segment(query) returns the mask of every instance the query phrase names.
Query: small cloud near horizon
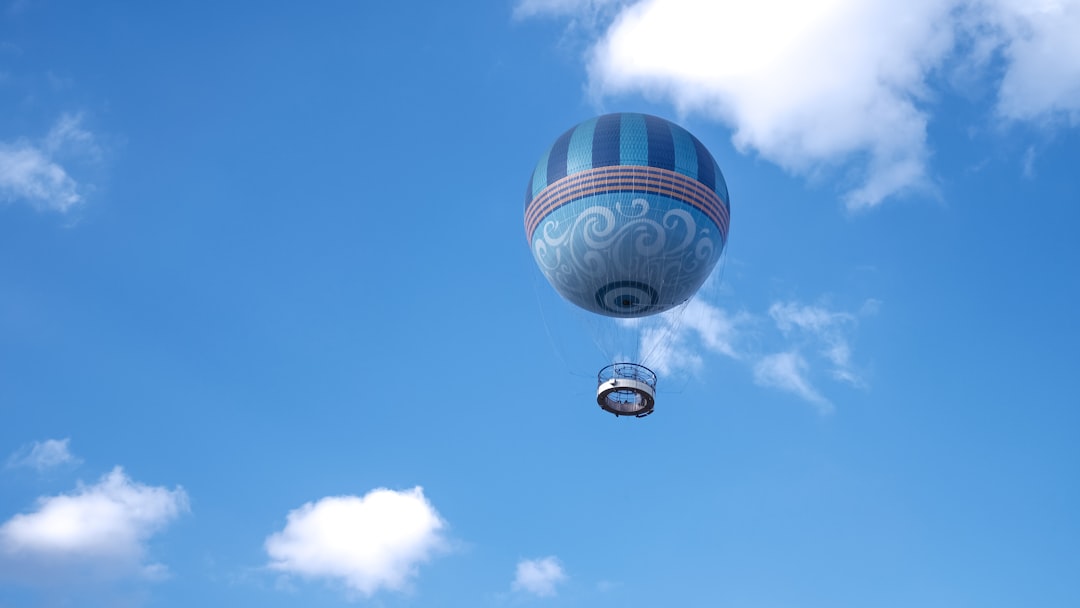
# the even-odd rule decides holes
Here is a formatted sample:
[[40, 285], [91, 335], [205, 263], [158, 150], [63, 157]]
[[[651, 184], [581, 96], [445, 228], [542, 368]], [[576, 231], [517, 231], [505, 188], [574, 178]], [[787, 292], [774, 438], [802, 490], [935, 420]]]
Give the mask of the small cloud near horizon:
[[542, 558], [532, 559], [523, 559], [517, 564], [515, 578], [511, 587], [516, 591], [525, 592], [541, 597], [549, 597], [557, 594], [556, 587], [567, 580], [567, 576], [559, 560], [554, 555]]
[[9, 576], [22, 583], [54, 586], [66, 583], [128, 578], [159, 580], [168, 574], [164, 565], [147, 561], [148, 545], [151, 538], [189, 509], [188, 495], [180, 486], [173, 489], [142, 484], [133, 480], [118, 466], [91, 485], [79, 484], [73, 493], [39, 497], [35, 510], [15, 515], [0, 525], [0, 572], [5, 579]]
[[272, 570], [309, 579], [319, 579], [342, 584], [351, 592], [368, 598], [380, 590], [405, 591], [418, 574], [419, 566], [447, 547], [443, 534], [446, 524], [418, 486], [410, 490], [398, 491], [381, 488], [373, 490], [363, 496], [331, 496], [305, 504], [289, 513], [285, 527], [267, 538], [264, 545], [270, 560], [268, 567]]

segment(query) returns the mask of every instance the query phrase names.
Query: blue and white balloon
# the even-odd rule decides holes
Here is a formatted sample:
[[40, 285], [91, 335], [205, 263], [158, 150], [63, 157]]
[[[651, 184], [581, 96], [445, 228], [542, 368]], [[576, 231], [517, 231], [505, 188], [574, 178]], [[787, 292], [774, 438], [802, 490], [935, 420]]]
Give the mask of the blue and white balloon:
[[618, 113], [597, 117], [579, 124], [559, 137], [537, 164], [525, 194], [525, 228], [535, 260], [548, 281], [566, 299], [584, 309], [604, 316], [630, 318], [652, 315], [676, 307], [692, 297], [712, 272], [726, 244], [730, 215], [728, 191], [719, 166], [700, 141], [684, 129], [659, 117], [634, 113]]

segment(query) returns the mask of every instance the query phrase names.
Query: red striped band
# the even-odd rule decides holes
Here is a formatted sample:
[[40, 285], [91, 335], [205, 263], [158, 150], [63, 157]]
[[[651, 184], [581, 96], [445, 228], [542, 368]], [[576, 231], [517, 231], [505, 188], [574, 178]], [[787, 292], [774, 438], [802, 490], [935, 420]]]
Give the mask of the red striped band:
[[728, 208], [717, 194], [693, 178], [670, 170], [644, 166], [615, 165], [582, 171], [564, 178], [546, 187], [527, 206], [525, 214], [526, 237], [531, 240], [533, 233], [543, 218], [561, 206], [591, 195], [618, 192], [639, 192], [663, 195], [687, 204], [701, 211], [715, 223], [726, 241], [729, 222]]

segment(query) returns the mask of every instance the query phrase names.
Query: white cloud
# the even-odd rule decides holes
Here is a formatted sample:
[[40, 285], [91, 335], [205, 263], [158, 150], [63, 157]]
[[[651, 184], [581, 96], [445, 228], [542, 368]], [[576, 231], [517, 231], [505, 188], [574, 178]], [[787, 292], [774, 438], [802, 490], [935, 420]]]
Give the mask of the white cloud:
[[641, 324], [641, 341], [640, 352], [645, 355], [646, 364], [662, 375], [669, 375], [682, 370], [697, 372], [702, 368], [703, 360], [699, 353], [702, 349], [736, 359], [741, 357], [737, 347], [744, 326], [753, 319], [746, 313], [731, 313], [709, 304], [700, 298], [693, 298], [685, 307], [667, 312], [651, 322]]
[[770, 306], [769, 313], [776, 323], [778, 329], [784, 332], [789, 332], [797, 328], [819, 334], [827, 332], [838, 325], [855, 320], [852, 314], [840, 312], [833, 312], [821, 307], [815, 306], [803, 305], [793, 302], [776, 302]]
[[1016, 120], [1043, 120], [1058, 115], [1066, 117], [1072, 125], [1080, 123], [1080, 34], [1080, 0], [984, 0], [973, 2], [973, 8], [990, 26], [984, 35], [1001, 45], [1006, 61], [1006, 69], [999, 88], [998, 111], [1003, 117]]
[[807, 377], [808, 365], [805, 359], [798, 353], [794, 351], [771, 354], [763, 357], [756, 362], [753, 370], [755, 382], [761, 386], [775, 388], [792, 393], [817, 406], [822, 413], [828, 413], [832, 411], [833, 407], [830, 402], [813, 387]]
[[49, 155], [78, 155], [87, 157], [91, 160], [100, 160], [102, 151], [97, 143], [94, 135], [82, 126], [83, 118], [81, 114], [64, 114], [57, 121], [43, 140], [43, 148]]
[[7, 467], [27, 467], [41, 471], [66, 464], [76, 464], [80, 461], [72, 455], [69, 449], [69, 438], [59, 439], [50, 439], [40, 442], [35, 441], [15, 452], [8, 460]]
[[528, 592], [541, 597], [556, 595], [556, 586], [565, 581], [567, 577], [559, 561], [553, 555], [542, 558], [521, 560], [517, 565], [515, 579], [513, 583], [513, 590]]
[[16, 515], [0, 526], [0, 563], [7, 569], [30, 577], [51, 574], [61, 578], [77, 570], [83, 577], [89, 572], [110, 577], [138, 575], [157, 579], [165, 570], [161, 564], [145, 563], [148, 539], [189, 508], [187, 495], [182, 488], [169, 489], [144, 485], [130, 479], [119, 466], [91, 486], [80, 484], [74, 493], [40, 498], [35, 512]]
[[[664, 377], [684, 372], [699, 373], [705, 368], [705, 353], [718, 354], [749, 365], [757, 385], [789, 391], [825, 411], [831, 411], [832, 405], [811, 380], [824, 368], [831, 379], [857, 387], [864, 387], [865, 383], [853, 362], [851, 339], [861, 317], [875, 314], [882, 303], [873, 299], [866, 300], [856, 314], [793, 301], [775, 302], [768, 307], [767, 316], [745, 312], [731, 313], [695, 297], [686, 307], [627, 325], [639, 331], [642, 363]], [[771, 336], [764, 332], [760, 320], [770, 317], [776, 329]]]
[[[610, 26], [600, 32], [586, 58], [591, 90], [599, 97], [635, 93], [672, 104], [681, 113], [699, 113], [732, 127], [735, 147], [745, 152], [754, 152], [796, 174], [812, 176], [834, 169], [853, 170], [857, 180], [845, 196], [850, 209], [874, 206], [886, 198], [909, 190], [929, 187], [927, 128], [936, 92], [932, 88], [934, 73], [956, 58], [989, 81], [996, 72], [990, 60], [1000, 55], [1005, 65], [996, 100], [999, 115], [1009, 119], [1030, 120], [1065, 115], [1075, 125], [1080, 117], [1080, 16], [1080, 0], [913, 0], [909, 2], [842, 0], [803, 2], [796, 0], [641, 0], [613, 5]], [[594, 3], [524, 0], [518, 4], [518, 15], [567, 15], [576, 8], [579, 16], [597, 15]]]
[[672, 102], [680, 112], [700, 112], [734, 127], [734, 143], [742, 151], [754, 151], [794, 172], [807, 175], [857, 154], [869, 158], [861, 184], [847, 196], [851, 206], [873, 205], [889, 194], [924, 183], [927, 116], [916, 107], [925, 94], [925, 78], [951, 45], [947, 1], [921, 0], [906, 3], [839, 0], [811, 3], [788, 0], [766, 0], [752, 3], [728, 1], [646, 0], [623, 12], [595, 47], [588, 66], [592, 86], [601, 94], [640, 92]]
[[417, 567], [446, 545], [442, 533], [445, 523], [424, 495], [421, 487], [405, 491], [374, 489], [363, 497], [351, 496], [328, 497], [304, 505], [288, 514], [285, 529], [266, 538], [265, 545], [272, 569], [309, 578], [320, 578], [340, 582], [353, 591], [369, 597], [380, 589], [403, 590], [417, 573]]
[[701, 300], [692, 300], [688, 303], [681, 322], [683, 327], [695, 333], [705, 347], [714, 352], [733, 358], [739, 358], [735, 345], [739, 338], [740, 327], [750, 319], [747, 314], [729, 314], [725, 310], [712, 306]]
[[[786, 336], [792, 336], [797, 333], [803, 338], [809, 340], [818, 351], [832, 366], [831, 375], [836, 379], [860, 387], [863, 382], [853, 368], [851, 358], [851, 348], [847, 334], [857, 322], [856, 316], [850, 313], [831, 311], [821, 306], [805, 305], [794, 302], [776, 302], [770, 306], [769, 313], [779, 330]], [[863, 308], [872, 309], [877, 305], [868, 303]]]
[[0, 142], [0, 202], [25, 202], [40, 210], [50, 210], [62, 213], [83, 202], [83, 187], [69, 174], [69, 169], [61, 165], [61, 161], [88, 162], [98, 162], [102, 154], [92, 134], [81, 126], [82, 116], [64, 114], [41, 141], [35, 142], [23, 138], [10, 142]]
[[657, 322], [640, 326], [640, 348], [642, 364], [662, 376], [668, 376], [685, 370], [694, 373], [700, 372], [704, 364], [700, 347], [691, 343], [689, 334], [676, 327], [669, 318], [660, 318]]
[[25, 201], [38, 208], [64, 212], [82, 201], [82, 197], [78, 192], [76, 183], [61, 166], [51, 161], [47, 155], [26, 141], [19, 141], [12, 144], [0, 142], [0, 199], [8, 202]]

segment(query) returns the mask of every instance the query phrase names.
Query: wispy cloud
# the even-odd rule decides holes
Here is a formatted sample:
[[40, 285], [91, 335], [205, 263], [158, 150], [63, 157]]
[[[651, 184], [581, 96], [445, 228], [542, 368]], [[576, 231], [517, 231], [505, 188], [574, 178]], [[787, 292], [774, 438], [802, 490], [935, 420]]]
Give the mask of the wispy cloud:
[[687, 370], [695, 373], [701, 370], [703, 363], [701, 351], [716, 353], [733, 359], [741, 358], [739, 343], [746, 325], [752, 322], [752, 316], [744, 312], [732, 313], [710, 304], [699, 298], [694, 298], [685, 307], [670, 311], [649, 322], [641, 323], [641, 343], [640, 350], [649, 366], [662, 375], [668, 375], [681, 370]]
[[825, 333], [837, 325], [853, 320], [853, 316], [847, 313], [830, 311], [822, 307], [805, 305], [794, 302], [777, 302], [770, 306], [769, 313], [780, 330], [786, 333], [796, 329], [801, 329], [817, 334]]
[[1022, 176], [1028, 179], [1033, 179], [1035, 175], [1034, 165], [1036, 156], [1034, 146], [1029, 146], [1025, 152], [1022, 162]]
[[579, 27], [592, 28], [604, 19], [613, 16], [619, 7], [630, 4], [629, 0], [520, 0], [514, 7], [514, 18], [521, 19], [535, 17], [556, 17], [571, 18], [571, 27]]
[[[602, 3], [609, 13], [606, 27], [598, 27], [585, 58], [590, 88], [598, 98], [633, 93], [670, 103], [682, 114], [698, 113], [732, 127], [736, 148], [758, 154], [796, 174], [812, 176], [839, 168], [858, 176], [844, 197], [850, 209], [871, 207], [896, 194], [933, 187], [927, 129], [934, 108], [936, 73], [958, 66], [996, 87], [996, 114], [1007, 120], [1049, 120], [1063, 116], [1071, 125], [1080, 122], [1080, 11], [1078, 0], [915, 0], [911, 2], [836, 0], [832, 2], [700, 0], [642, 0], [622, 3]], [[603, 16], [595, 2], [521, 0], [517, 15]]]
[[809, 367], [806, 361], [799, 353], [792, 351], [772, 354], [761, 357], [753, 366], [754, 381], [761, 386], [774, 388], [793, 393], [818, 407], [822, 413], [828, 413], [834, 410], [832, 404], [812, 386], [807, 376]]
[[793, 301], [775, 302], [768, 308], [768, 314], [783, 338], [782, 350], [759, 357], [753, 367], [754, 380], [757, 384], [791, 393], [814, 405], [823, 413], [833, 412], [833, 405], [815, 385], [812, 380], [814, 367], [803, 353], [809, 350], [817, 355], [816, 362], [824, 364], [832, 380], [863, 388], [865, 383], [853, 364], [850, 336], [857, 326], [859, 315], [875, 315], [881, 303], [870, 298], [861, 306], [858, 314], [833, 310], [821, 305], [806, 304]]
[[7, 465], [10, 468], [26, 467], [41, 471], [67, 464], [77, 464], [81, 461], [70, 452], [69, 445], [69, 438], [62, 439], [50, 439], [43, 441], [36, 441], [21, 448], [8, 458]]
[[542, 597], [554, 596], [557, 592], [556, 587], [568, 578], [563, 569], [561, 564], [557, 558], [552, 556], [535, 559], [522, 559], [517, 565], [515, 578], [512, 585], [514, 590], [530, 593]]
[[78, 579], [127, 577], [160, 578], [166, 571], [164, 565], [146, 562], [147, 544], [152, 536], [189, 509], [188, 496], [182, 488], [171, 489], [144, 485], [129, 478], [119, 466], [92, 485], [80, 484], [73, 493], [39, 498], [36, 510], [14, 516], [0, 526], [0, 573], [6, 572], [25, 582], [39, 579], [56, 585], [71, 577]]
[[82, 116], [65, 114], [60, 117], [45, 137], [35, 141], [25, 138], [0, 143], [0, 202], [29, 204], [37, 209], [64, 213], [83, 202], [85, 186], [78, 183], [70, 173], [70, 167], [62, 163], [82, 164], [100, 162], [102, 152], [93, 134], [82, 126]]
[[802, 304], [794, 302], [777, 302], [770, 306], [769, 313], [782, 333], [789, 337], [797, 336], [811, 342], [813, 347], [832, 365], [831, 373], [834, 378], [856, 386], [862, 385], [862, 381], [852, 367], [850, 346], [848, 333], [857, 322], [857, 317], [852, 313], [832, 311], [820, 306]]
[[329, 580], [344, 584], [351, 591], [370, 596], [382, 589], [403, 591], [417, 574], [418, 567], [446, 545], [442, 532], [446, 525], [430, 502], [425, 497], [421, 487], [405, 491], [376, 489], [363, 496], [334, 496], [304, 505], [288, 514], [285, 528], [267, 538], [265, 542], [271, 569], [308, 578]]
[[[825, 414], [834, 407], [814, 381], [822, 376], [855, 387], [865, 387], [865, 382], [854, 361], [851, 339], [861, 318], [876, 314], [880, 306], [880, 301], [868, 299], [854, 312], [835, 310], [823, 305], [788, 301], [773, 302], [765, 313], [757, 314], [745, 311], [731, 312], [706, 302], [700, 295], [683, 308], [649, 319], [636, 321], [630, 325], [639, 329], [641, 362], [664, 377], [686, 373], [696, 374], [705, 370], [706, 354], [719, 355], [747, 366], [758, 385], [791, 393], [812, 404]], [[769, 330], [769, 320], [775, 329]]]
[[607, 593], [619, 588], [623, 585], [621, 581], [616, 581], [602, 580], [597, 583], [596, 587], [597, 591], [603, 593]]

